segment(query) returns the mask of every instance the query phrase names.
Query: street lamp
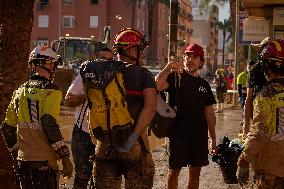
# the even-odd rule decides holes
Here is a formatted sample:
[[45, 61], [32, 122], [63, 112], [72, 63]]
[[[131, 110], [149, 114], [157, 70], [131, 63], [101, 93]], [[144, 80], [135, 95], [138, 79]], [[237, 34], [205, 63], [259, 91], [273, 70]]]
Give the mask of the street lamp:
[[122, 16], [118, 15], [117, 16], [116, 14], [115, 19], [121, 20], [122, 18]]

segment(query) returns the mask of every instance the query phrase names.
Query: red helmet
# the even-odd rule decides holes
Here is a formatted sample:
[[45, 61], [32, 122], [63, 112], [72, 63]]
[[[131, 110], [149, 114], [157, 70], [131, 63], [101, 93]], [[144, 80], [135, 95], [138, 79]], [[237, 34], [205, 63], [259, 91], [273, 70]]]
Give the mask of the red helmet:
[[115, 38], [114, 41], [113, 49], [122, 48], [129, 48], [133, 46], [137, 46], [142, 49], [150, 45], [150, 42], [145, 39], [145, 36], [144, 36], [138, 31], [134, 29], [130, 28], [125, 28], [118, 33]]
[[260, 62], [263, 68], [265, 69], [269, 69], [275, 72], [280, 71], [284, 71], [284, 40], [276, 39], [278, 40], [268, 40], [261, 46], [260, 57]]
[[263, 44], [262, 49], [261, 47], [260, 57], [262, 60], [267, 59], [282, 61], [284, 61], [284, 40], [276, 39], [278, 40], [270, 40]]

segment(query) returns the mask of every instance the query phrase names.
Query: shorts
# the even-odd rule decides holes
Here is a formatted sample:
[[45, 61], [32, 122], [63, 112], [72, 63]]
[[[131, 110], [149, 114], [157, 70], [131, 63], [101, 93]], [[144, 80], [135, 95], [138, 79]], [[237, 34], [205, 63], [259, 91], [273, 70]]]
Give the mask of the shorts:
[[205, 166], [209, 164], [208, 157], [209, 150], [208, 149], [208, 139], [206, 138], [204, 139], [190, 138], [190, 136], [182, 136], [176, 137], [170, 137], [169, 148], [170, 153], [169, 162], [169, 168], [172, 169], [179, 169], [183, 167], [191, 166], [196, 167], [200, 167]]

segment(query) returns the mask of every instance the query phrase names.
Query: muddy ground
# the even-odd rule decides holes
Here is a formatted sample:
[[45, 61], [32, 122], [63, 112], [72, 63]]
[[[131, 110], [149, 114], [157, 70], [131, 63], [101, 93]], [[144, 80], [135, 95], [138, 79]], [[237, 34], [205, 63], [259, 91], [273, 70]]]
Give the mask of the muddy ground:
[[[236, 138], [239, 131], [241, 127], [240, 126], [241, 117], [240, 110], [232, 108], [228, 105], [223, 113], [216, 114], [217, 120], [216, 130], [217, 140], [218, 141], [225, 136], [227, 136], [231, 139]], [[168, 164], [168, 157], [166, 151], [166, 149], [163, 144], [165, 140], [158, 140], [152, 137], [151, 135], [150, 139], [151, 143], [151, 147], [155, 164], [155, 171], [154, 184], [153, 189], [160, 189], [165, 188], [165, 184], [166, 180]], [[239, 189], [238, 185], [228, 185], [223, 182], [223, 178], [220, 170], [218, 166], [215, 162], [210, 161], [209, 165], [202, 168], [200, 179], [200, 189]], [[71, 136], [73, 124], [72, 113], [66, 111], [62, 117], [61, 123], [62, 127], [63, 134], [67, 142], [70, 143]], [[180, 174], [179, 181], [179, 189], [183, 189], [186, 188], [187, 179], [188, 175], [188, 169], [184, 167]], [[61, 188], [72, 188], [73, 179], [71, 179], [66, 182], [62, 179], [60, 180]]]

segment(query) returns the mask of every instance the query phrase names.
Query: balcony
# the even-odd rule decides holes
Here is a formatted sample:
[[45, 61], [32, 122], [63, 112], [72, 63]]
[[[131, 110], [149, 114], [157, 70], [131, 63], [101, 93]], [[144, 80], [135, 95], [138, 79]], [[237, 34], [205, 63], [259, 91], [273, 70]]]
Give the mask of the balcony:
[[186, 26], [181, 24], [179, 24], [179, 28], [184, 31], [186, 31]]
[[185, 47], [186, 45], [186, 40], [177, 40], [177, 45], [181, 47]]
[[189, 13], [188, 12], [187, 16], [190, 21], [193, 21], [193, 15]]
[[38, 4], [37, 5], [37, 10], [40, 11], [46, 11], [49, 3], [49, 0], [39, 0]]
[[193, 34], [193, 31], [195, 30], [188, 28], [186, 29], [187, 33], [192, 34]]
[[270, 16], [271, 13], [270, 13], [273, 8], [278, 7], [284, 6], [284, 1], [282, 0], [257, 0], [259, 1], [251, 0], [242, 0], [244, 7], [249, 16], [258, 17], [266, 17]]

